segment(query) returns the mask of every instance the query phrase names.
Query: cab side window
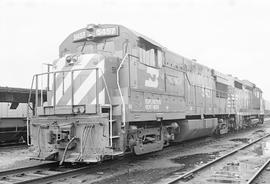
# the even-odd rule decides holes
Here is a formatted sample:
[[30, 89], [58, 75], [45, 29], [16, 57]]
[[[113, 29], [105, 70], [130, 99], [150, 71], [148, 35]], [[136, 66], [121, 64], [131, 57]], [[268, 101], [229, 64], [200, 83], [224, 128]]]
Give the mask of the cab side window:
[[140, 61], [141, 62], [145, 64], [154, 67], [158, 67], [159, 69], [162, 65], [162, 52], [160, 48], [156, 46], [145, 40], [141, 39], [138, 42], [139, 53]]

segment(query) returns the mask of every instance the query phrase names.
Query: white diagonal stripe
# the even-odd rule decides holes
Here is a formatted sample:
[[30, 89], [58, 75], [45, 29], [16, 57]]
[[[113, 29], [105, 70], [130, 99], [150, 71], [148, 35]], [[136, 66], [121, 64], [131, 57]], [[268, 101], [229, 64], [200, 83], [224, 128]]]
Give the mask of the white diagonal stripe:
[[[101, 92], [99, 94], [99, 104], [105, 104], [105, 88], [103, 88]], [[92, 104], [96, 104], [96, 96], [91, 103]]]
[[[95, 85], [97, 80], [96, 77], [96, 70], [90, 70], [91, 73], [81, 85], [75, 93], [74, 96], [74, 104], [79, 104], [79, 103], [85, 96], [90, 89]], [[104, 60], [101, 60], [96, 67], [102, 69], [103, 72], [104, 70]], [[102, 73], [99, 69], [99, 78], [101, 77]], [[70, 101], [67, 103], [70, 104], [71, 102], [71, 98]]]
[[[66, 56], [63, 57], [54, 61], [52, 69], [53, 72], [58, 71], [62, 71], [65, 66], [65, 60]], [[50, 103], [52, 106], [53, 102], [53, 94], [50, 99]], [[50, 86], [50, 89], [53, 89], [54, 87], [54, 82], [52, 82]], [[59, 74], [58, 72], [55, 76], [56, 79]], [[59, 68], [60, 68], [60, 70], [56, 70]]]
[[[56, 104], [58, 104], [60, 100], [63, 95], [62, 96], [63, 91], [63, 87], [60, 86], [64, 85], [64, 94], [66, 93], [68, 88], [71, 87], [71, 72], [67, 72], [69, 73], [65, 76], [64, 81], [62, 80], [60, 85], [59, 86], [56, 91]], [[73, 65], [71, 69], [72, 70], [79, 69], [83, 69], [91, 60], [94, 56], [94, 54], [89, 54], [81, 56], [78, 59], [78, 64]], [[79, 75], [81, 71], [75, 71], [73, 75], [73, 80]], [[67, 104], [65, 105], [70, 105], [71, 103], [71, 102]]]

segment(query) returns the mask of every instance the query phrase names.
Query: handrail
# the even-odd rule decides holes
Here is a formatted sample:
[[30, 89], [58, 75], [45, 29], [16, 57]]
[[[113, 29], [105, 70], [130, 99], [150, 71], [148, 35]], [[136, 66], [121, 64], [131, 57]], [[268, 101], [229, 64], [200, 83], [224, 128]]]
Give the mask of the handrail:
[[[77, 69], [69, 70], [55, 71], [49, 72], [45, 72], [37, 74], [34, 75], [32, 81], [31, 88], [28, 100], [28, 108], [27, 110], [29, 111], [30, 104], [32, 92], [33, 87], [35, 79], [37, 84], [38, 84], [38, 80], [39, 76], [47, 75], [52, 74], [53, 74], [55, 80], [55, 78], [55, 74], [60, 73], [70, 72], [72, 73], [75, 71], [83, 71], [92, 70], [96, 70], [97, 75], [99, 71], [100, 71], [102, 75], [101, 76], [104, 83], [105, 90], [107, 94], [109, 102], [110, 112], [109, 120], [111, 128], [110, 132], [111, 136], [109, 137], [112, 137], [112, 102], [111, 97], [109, 92], [108, 87], [106, 80], [104, 76], [104, 72], [102, 68], [98, 67], [88, 67], [90, 68]], [[30, 118], [28, 114], [28, 121], [27, 128], [28, 136], [29, 136], [29, 129], [30, 131], [29, 122]], [[37, 107], [38, 101], [34, 102], [36, 103], [35, 107], [35, 111], [37, 111]], [[36, 89], [36, 95], [39, 95], [38, 94], [38, 89]], [[112, 141], [110, 138], [110, 145], [112, 145]], [[28, 145], [29, 143], [29, 137], [26, 137], [28, 138]], [[54, 85], [55, 83], [55, 81], [54, 80]], [[95, 97], [98, 98], [98, 97], [99, 96]], [[55, 89], [54, 87], [53, 89]], [[36, 97], [37, 100], [37, 96]], [[55, 98], [54, 99], [55, 101]], [[41, 103], [42, 105], [42, 102]]]
[[102, 68], [96, 67], [90, 67], [88, 68], [77, 69], [67, 70], [61, 70], [49, 72], [45, 72], [33, 75], [35, 76], [33, 77], [47, 74], [61, 73], [75, 71], [89, 70], [100, 69]]
[[30, 143], [30, 138], [29, 140], [30, 133], [29, 120], [30, 122], [29, 111], [31, 98], [33, 85], [35, 78], [35, 76], [33, 76], [30, 90], [28, 99], [27, 108], [27, 122], [26, 120], [27, 128], [27, 144], [29, 147]]
[[207, 87], [205, 87], [191, 83], [191, 82], [188, 75], [187, 74], [186, 72], [185, 74], [186, 78], [190, 86], [191, 86], [204, 89], [215, 92], [218, 92], [220, 94], [227, 94], [225, 95], [234, 94], [229, 92], [224, 92], [224, 91], [211, 88]]
[[102, 68], [99, 68], [100, 72], [101, 70], [102, 75], [102, 79], [104, 83], [106, 92], [107, 92], [108, 97], [110, 105], [109, 104], [110, 108], [109, 120], [110, 126], [110, 134], [109, 145], [112, 146], [112, 120], [113, 122], [112, 115], [113, 111], [112, 110], [112, 104], [111, 99], [107, 85], [104, 75], [104, 70], [103, 72]]
[[120, 85], [119, 76], [119, 72], [125, 60], [129, 54], [127, 53], [122, 60], [118, 68], [117, 69], [117, 83], [118, 89], [120, 96], [122, 104], [122, 109], [123, 113], [122, 111], [123, 115], [122, 118], [122, 122], [123, 124], [122, 125], [124, 128], [126, 119], [125, 115], [126, 111], [125, 113], [125, 103], [121, 89]]
[[[68, 70], [56, 71], [50, 72], [46, 72], [37, 74], [36, 73], [33, 77], [32, 83], [33, 83], [33, 80], [38, 76], [50, 74], [62, 73], [69, 72], [79, 71], [94, 70], [98, 69], [99, 70], [102, 72], [102, 79], [105, 85], [105, 88], [108, 95], [108, 98], [111, 105], [111, 99], [108, 89], [106, 81], [104, 77], [104, 70], [103, 72], [102, 68], [98, 67], [90, 67], [88, 68], [78, 69]], [[33, 84], [31, 87], [31, 90], [32, 88]], [[29, 99], [30, 101], [30, 97], [29, 95]]]

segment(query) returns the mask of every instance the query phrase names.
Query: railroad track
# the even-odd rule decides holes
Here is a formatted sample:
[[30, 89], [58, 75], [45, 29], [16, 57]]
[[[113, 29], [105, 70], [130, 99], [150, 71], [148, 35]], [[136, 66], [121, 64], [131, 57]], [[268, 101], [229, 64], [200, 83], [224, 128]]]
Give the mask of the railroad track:
[[[248, 162], [248, 165], [246, 162], [245, 166], [247, 170], [241, 166], [241, 163], [237, 162], [232, 162], [231, 160], [235, 161], [239, 158], [243, 158], [243, 155], [247, 157], [250, 155], [245, 155], [247, 150], [252, 146], [257, 146], [265, 139], [269, 138], [270, 134], [269, 134], [257, 139], [250, 143], [234, 150], [222, 156], [217, 158], [210, 162], [200, 166], [199, 167], [185, 173], [184, 174], [180, 173], [182, 171], [172, 173], [167, 177], [160, 180], [156, 183], [176, 184], [177, 183], [238, 183], [244, 183], [251, 184], [260, 174], [264, 169], [270, 162], [270, 154], [268, 154], [268, 157], [262, 156], [263, 157], [257, 156], [255, 165], [255, 159], [250, 158], [244, 161]], [[241, 156], [241, 152], [243, 153], [242, 157]], [[252, 172], [249, 171], [252, 170]]]
[[247, 184], [251, 184], [257, 179], [255, 178], [259, 178], [258, 177], [269, 164], [270, 163], [270, 159], [268, 159], [258, 170], [248, 181]]
[[[52, 181], [56, 181], [59, 179], [66, 177], [71, 177], [77, 175], [79, 175], [85, 171], [93, 173], [98, 167], [91, 167], [95, 165], [81, 165], [77, 167], [59, 167], [57, 161], [52, 163], [48, 163], [35, 166], [28, 167], [16, 169], [0, 172], [0, 184], [21, 183], [43, 183]], [[237, 152], [257, 143], [270, 136], [270, 134], [266, 135], [246, 145], [234, 150], [223, 156], [218, 158], [187, 173], [178, 177], [170, 178], [161, 182], [162, 183], [168, 183], [168, 184], [181, 182], [184, 180], [188, 180], [195, 176], [199, 172], [232, 155]], [[254, 174], [246, 183], [252, 183], [266, 166], [270, 159], [268, 159]], [[111, 164], [116, 163], [112, 162]]]
[[59, 166], [58, 162], [51, 162], [53, 163], [48, 163], [42, 164], [35, 166], [26, 167], [22, 168], [9, 170], [1, 172], [0, 173], [0, 184], [9, 184], [14, 183], [18, 184], [35, 183], [42, 183], [63, 178], [63, 177], [76, 175], [78, 173], [91, 169], [91, 165], [77, 166], [77, 167], [69, 165], [67, 168], [67, 166], [59, 167]]
[[7, 147], [13, 148], [16, 147], [27, 147], [27, 144], [25, 143], [2, 143], [1, 145], [0, 143], [0, 147], [6, 148]]

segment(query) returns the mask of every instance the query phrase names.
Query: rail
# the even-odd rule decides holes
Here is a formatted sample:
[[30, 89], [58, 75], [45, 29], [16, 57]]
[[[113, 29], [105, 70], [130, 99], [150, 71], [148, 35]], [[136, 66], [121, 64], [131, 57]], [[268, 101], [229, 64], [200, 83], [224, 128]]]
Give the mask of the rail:
[[204, 169], [218, 162], [219, 161], [224, 159], [233, 154], [237, 153], [237, 152], [246, 148], [270, 136], [270, 134], [266, 134], [266, 135], [262, 137], [257, 139], [246, 145], [239, 147], [241, 148], [236, 148], [236, 149], [220, 157], [219, 157], [212, 161], [190, 171], [182, 175], [172, 179], [169, 180], [171, 181], [163, 182], [164, 183], [169, 184], [173, 184], [179, 182], [181, 180], [186, 179]]
[[93, 169], [91, 165], [86, 165], [88, 166], [82, 165], [82, 166], [78, 168], [74, 168], [70, 167], [71, 168], [60, 167], [58, 166], [58, 162], [53, 162], [49, 163], [41, 164], [39, 165], [26, 167], [15, 169], [0, 172], [0, 183], [3, 183], [2, 182], [6, 184], [13, 183], [19, 184], [34, 183], [41, 183], [50, 181], [54, 181], [60, 178], [71, 176], [75, 174]]
[[259, 169], [247, 182], [247, 184], [250, 184], [254, 182], [255, 180], [261, 173], [266, 167], [270, 162], [270, 159], [268, 159]]

